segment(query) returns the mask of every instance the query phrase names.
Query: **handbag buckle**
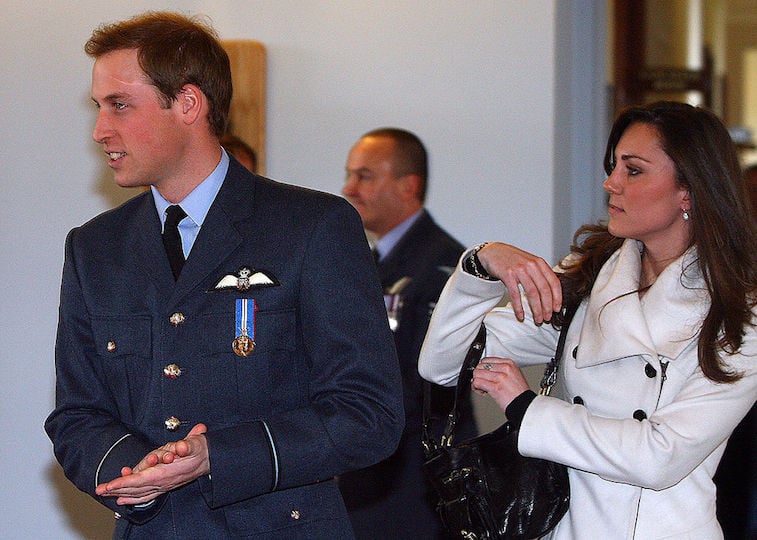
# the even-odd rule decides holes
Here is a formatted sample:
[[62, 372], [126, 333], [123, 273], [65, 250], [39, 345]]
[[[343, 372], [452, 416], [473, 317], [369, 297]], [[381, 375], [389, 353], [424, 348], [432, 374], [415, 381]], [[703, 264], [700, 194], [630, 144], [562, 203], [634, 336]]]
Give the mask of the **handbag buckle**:
[[541, 395], [549, 395], [552, 387], [555, 383], [557, 378], [557, 365], [555, 359], [556, 358], [552, 358], [546, 367], [542, 378], [540, 384], [541, 391], [540, 392]]

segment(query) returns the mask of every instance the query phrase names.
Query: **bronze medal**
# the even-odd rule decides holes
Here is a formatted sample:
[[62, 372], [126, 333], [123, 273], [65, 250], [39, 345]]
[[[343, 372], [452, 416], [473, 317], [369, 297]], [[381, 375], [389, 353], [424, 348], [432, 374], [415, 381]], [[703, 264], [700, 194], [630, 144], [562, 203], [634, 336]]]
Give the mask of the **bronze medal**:
[[244, 334], [238, 336], [233, 340], [232, 345], [233, 350], [236, 355], [240, 357], [246, 357], [250, 355], [253, 351], [255, 347], [255, 343], [250, 337]]

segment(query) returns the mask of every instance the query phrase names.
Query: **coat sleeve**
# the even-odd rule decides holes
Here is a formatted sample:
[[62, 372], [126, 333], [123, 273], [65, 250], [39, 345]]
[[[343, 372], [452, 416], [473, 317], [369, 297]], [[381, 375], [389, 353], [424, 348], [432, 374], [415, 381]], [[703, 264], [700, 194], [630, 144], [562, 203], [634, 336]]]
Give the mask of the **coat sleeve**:
[[309, 369], [307, 399], [299, 408], [278, 412], [257, 421], [208, 432], [212, 478], [200, 481], [203, 492], [211, 507], [218, 507], [271, 491], [309, 484], [376, 463], [392, 454], [398, 444], [404, 424], [399, 367], [375, 268], [358, 215], [350, 205], [340, 199], [324, 211], [310, 233], [299, 284], [298, 331], [302, 332], [303, 354]]
[[647, 420], [605, 418], [589, 414], [586, 407], [569, 404], [556, 398], [537, 396], [526, 411], [519, 435], [519, 450], [523, 455], [557, 461], [574, 468], [594, 473], [609, 481], [625, 483], [656, 490], [668, 488], [680, 482], [723, 444], [753, 404], [757, 395], [757, 332], [750, 326], [740, 353], [725, 358], [726, 363], [743, 374], [742, 379], [730, 384], [720, 384], [707, 379], [698, 367], [687, 376], [673, 399], [652, 413]]
[[425, 379], [438, 384], [449, 386], [455, 385], [467, 350], [475, 337], [483, 320], [487, 331], [484, 355], [513, 358], [520, 366], [546, 363], [555, 349], [557, 332], [548, 324], [537, 326], [533, 321], [528, 304], [524, 297], [525, 317], [523, 322], [518, 322], [509, 306], [499, 307], [508, 294], [502, 281], [490, 281], [473, 276], [465, 272], [459, 262], [457, 268], [447, 283], [435, 307], [419, 360], [419, 373]]

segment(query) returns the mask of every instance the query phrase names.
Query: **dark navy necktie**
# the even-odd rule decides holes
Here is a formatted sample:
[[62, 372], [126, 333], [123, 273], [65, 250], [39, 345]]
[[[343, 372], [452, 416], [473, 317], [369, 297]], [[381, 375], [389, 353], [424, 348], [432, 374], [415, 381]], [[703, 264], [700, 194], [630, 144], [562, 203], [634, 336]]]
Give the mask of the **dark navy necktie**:
[[169, 261], [175, 279], [177, 281], [183, 267], [185, 260], [182, 246], [182, 242], [178, 227], [179, 222], [187, 215], [179, 205], [172, 205], [167, 208], [166, 213], [167, 215], [164, 226], [164, 231], [162, 237]]

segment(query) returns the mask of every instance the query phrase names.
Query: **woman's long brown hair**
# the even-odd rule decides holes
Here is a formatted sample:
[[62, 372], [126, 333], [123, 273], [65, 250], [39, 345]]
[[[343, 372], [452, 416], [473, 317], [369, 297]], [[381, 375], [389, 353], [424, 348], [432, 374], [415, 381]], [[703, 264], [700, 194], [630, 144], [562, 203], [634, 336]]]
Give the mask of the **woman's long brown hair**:
[[[644, 123], [654, 127], [660, 138], [662, 148], [675, 164], [679, 184], [690, 189], [692, 244], [696, 246], [699, 266], [711, 299], [711, 305], [702, 325], [698, 340], [698, 354], [699, 364], [705, 376], [713, 381], [725, 383], [738, 380], [742, 374], [728, 369], [721, 358], [722, 353], [731, 354], [740, 351], [745, 329], [752, 324], [752, 311], [756, 304], [757, 264], [757, 235], [746, 197], [745, 186], [735, 147], [726, 129], [718, 118], [707, 110], [676, 102], [658, 102], [647, 106], [630, 108], [621, 113], [612, 127], [605, 153], [605, 170], [609, 176], [615, 165], [614, 150], [621, 136], [631, 124]], [[576, 255], [576, 262], [565, 267], [560, 277], [563, 289], [564, 306], [575, 306], [588, 296], [601, 267], [624, 241], [610, 234], [605, 225], [583, 225], [576, 233], [571, 251]], [[562, 323], [562, 314], [557, 314], [552, 321], [557, 327]]]

